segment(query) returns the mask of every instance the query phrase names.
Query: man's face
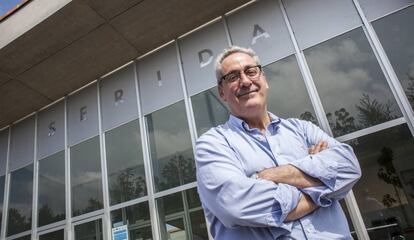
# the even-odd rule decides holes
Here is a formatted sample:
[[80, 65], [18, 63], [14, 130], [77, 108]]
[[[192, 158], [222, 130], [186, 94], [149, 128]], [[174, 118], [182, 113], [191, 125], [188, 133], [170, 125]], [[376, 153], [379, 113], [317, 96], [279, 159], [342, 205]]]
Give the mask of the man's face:
[[243, 53], [234, 53], [225, 58], [222, 64], [222, 76], [234, 71], [241, 71], [241, 80], [232, 82], [222, 81], [218, 88], [221, 99], [227, 103], [233, 115], [243, 118], [250, 118], [260, 116], [266, 109], [266, 102], [268, 85], [265, 77], [262, 72], [257, 80], [253, 80], [246, 76], [243, 71], [247, 68], [258, 65], [253, 58], [247, 54]]

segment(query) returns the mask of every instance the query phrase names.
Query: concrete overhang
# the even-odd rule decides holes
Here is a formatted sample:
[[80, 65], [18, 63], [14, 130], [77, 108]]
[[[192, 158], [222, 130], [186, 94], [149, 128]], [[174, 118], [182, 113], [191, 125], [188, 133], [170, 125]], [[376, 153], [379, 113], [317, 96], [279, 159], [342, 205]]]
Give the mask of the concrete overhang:
[[0, 23], [0, 129], [81, 87], [120, 66], [180, 36], [205, 23], [214, 19], [249, 1], [246, 0], [167, 0], [53, 0], [31, 0], [18, 11]]

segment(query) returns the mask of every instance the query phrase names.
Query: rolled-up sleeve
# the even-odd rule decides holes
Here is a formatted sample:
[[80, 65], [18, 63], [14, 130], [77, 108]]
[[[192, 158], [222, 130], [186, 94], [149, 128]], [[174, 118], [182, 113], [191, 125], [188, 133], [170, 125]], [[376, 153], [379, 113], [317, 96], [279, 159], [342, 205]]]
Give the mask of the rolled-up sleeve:
[[227, 227], [247, 226], [252, 227], [280, 227], [290, 231], [289, 225], [283, 223], [286, 217], [298, 204], [301, 193], [298, 189], [292, 186], [284, 184], [276, 184], [270, 181], [250, 178], [246, 176], [236, 155], [224, 138], [220, 133], [209, 131], [198, 139], [196, 145], [197, 180], [199, 195], [204, 207], [220, 220]]
[[341, 143], [329, 136], [319, 128], [311, 123], [299, 120], [297, 120], [303, 129], [308, 146], [314, 145], [323, 140], [328, 142], [328, 149], [325, 150], [313, 155], [309, 155], [291, 164], [310, 176], [318, 179], [325, 184], [323, 186], [306, 188], [301, 190], [306, 194], [310, 196], [317, 205], [324, 207], [331, 206], [332, 200], [343, 199], [352, 188], [354, 184], [358, 181], [361, 176], [361, 171], [359, 163], [351, 147], [345, 143]]

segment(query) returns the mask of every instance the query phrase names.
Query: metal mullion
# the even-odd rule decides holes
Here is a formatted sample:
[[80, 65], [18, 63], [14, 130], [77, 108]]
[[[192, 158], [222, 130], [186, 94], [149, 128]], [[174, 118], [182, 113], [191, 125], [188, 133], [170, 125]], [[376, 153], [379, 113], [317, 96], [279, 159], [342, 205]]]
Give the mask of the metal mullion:
[[348, 211], [351, 219], [354, 224], [353, 225], [355, 228], [356, 233], [359, 239], [370, 239], [368, 233], [368, 232], [363, 221], [363, 219], [356, 200], [356, 199], [352, 189], [347, 195], [345, 198], [346, 205], [348, 206]]
[[337, 141], [343, 142], [367, 135], [384, 130], [390, 128], [406, 123], [406, 120], [402, 117], [386, 122], [376, 125], [360, 130], [344, 135], [341, 136], [336, 138]]
[[225, 32], [228, 45], [228, 46], [232, 46], [232, 41], [228, 25], [227, 21], [226, 16], [222, 16], [222, 20]]
[[321, 127], [325, 131], [331, 136], [333, 136], [332, 132], [330, 128], [329, 123], [326, 117], [326, 114], [323, 108], [322, 103], [313, 80], [313, 78], [306, 60], [302, 50], [300, 50], [298, 43], [295, 36], [291, 25], [286, 11], [283, 4], [282, 0], [279, 0], [279, 5], [285, 22], [285, 26], [287, 27], [291, 40], [295, 50], [295, 56], [298, 62], [298, 65], [302, 75], [313, 107], [315, 111], [316, 116]]
[[149, 200], [148, 196], [143, 196], [145, 197], [142, 197], [134, 199], [124, 202], [114, 205], [110, 206], [110, 211], [118, 210], [124, 208], [132, 206], [138, 204], [142, 203]]
[[396, 74], [374, 29], [371, 24], [368, 20], [363, 11], [358, 1], [359, 0], [352, 0], [355, 6], [363, 23], [363, 28], [367, 38], [373, 50], [379, 64], [385, 76], [389, 86], [392, 92], [403, 115], [407, 120], [407, 124], [410, 130], [412, 135], [414, 135], [414, 113], [403, 88]]
[[187, 190], [193, 188], [197, 186], [197, 183], [195, 182], [191, 182], [193, 183], [190, 183], [176, 187], [172, 188], [159, 192], [158, 192], [154, 194], [155, 198], [159, 198], [165, 196], [182, 191]]
[[187, 91], [184, 75], [182, 63], [181, 59], [181, 55], [177, 39], [175, 42], [176, 54], [177, 59], [178, 63], [180, 77], [182, 90], [183, 94], [186, 113], [187, 117], [187, 121], [189, 129], [191, 141], [193, 151], [193, 155], [195, 158], [195, 144], [197, 137], [197, 133], [191, 101]]
[[[65, 225], [62, 225], [55, 227], [42, 230], [41, 231], [39, 227], [39, 230], [36, 235], [37, 235], [38, 238], [39, 236], [43, 235], [57, 231], [62, 230], [62, 229], [65, 230]], [[61, 222], [65, 222], [63, 221], [65, 220], [61, 221]]]
[[33, 165], [33, 177], [32, 200], [32, 227], [31, 225], [32, 233], [32, 237], [31, 235], [32, 240], [36, 240], [37, 227], [37, 223], [38, 219], [37, 218], [38, 214], [37, 216], [38, 185], [38, 178], [39, 166], [37, 158], [37, 147], [38, 121], [38, 114], [35, 114], [35, 127], [34, 132], [35, 130], [34, 137], [34, 144]]
[[100, 210], [94, 210], [96, 211], [86, 213], [78, 216], [72, 217], [72, 221], [73, 223], [90, 219], [91, 218], [98, 217], [102, 218], [104, 211], [103, 209], [98, 209]]
[[9, 173], [10, 150], [11, 138], [11, 127], [9, 127], [8, 136], [8, 142], [6, 158], [6, 162], [5, 181], [4, 194], [3, 203], [2, 222], [2, 226], [0, 235], [0, 239], [5, 239], [6, 235], [6, 231], [8, 220], [8, 211], [9, 199], [10, 181], [11, 173]]
[[135, 87], [137, 100], [138, 116], [139, 124], [140, 128], [141, 142], [143, 153], [144, 166], [145, 172], [145, 176], [147, 188], [148, 201], [152, 233], [154, 240], [160, 240], [161, 238], [159, 231], [160, 227], [159, 220], [157, 216], [157, 212], [154, 195], [154, 185], [153, 178], [149, 148], [148, 138], [147, 133], [147, 127], [145, 119], [145, 116], [142, 115], [140, 96], [139, 91], [139, 87], [137, 67], [135, 61], [134, 65]]
[[57, 222], [56, 222], [46, 225], [42, 226], [37, 228], [37, 235], [41, 235], [46, 232], [51, 232], [48, 230], [55, 229], [60, 229], [65, 227], [66, 220], [62, 220]]
[[102, 129], [102, 120], [100, 90], [100, 80], [98, 80], [96, 85], [97, 89], [97, 93], [98, 115], [98, 124], [100, 143], [101, 167], [101, 172], [102, 188], [104, 211], [104, 216], [102, 220], [102, 231], [107, 234], [103, 234], [103, 239], [111, 239], [111, 230], [112, 226], [111, 221], [109, 205], [109, 191], [108, 178], [106, 160], [106, 153], [105, 136]]
[[15, 234], [6, 238], [6, 240], [10, 240], [17, 239], [21, 237], [27, 236], [32, 234], [32, 230], [28, 230], [17, 234]]
[[[286, 11], [283, 4], [282, 0], [279, 0], [279, 5], [282, 13], [290, 36], [295, 49], [295, 55], [297, 59], [299, 67], [304, 79], [305, 84], [309, 94], [313, 107], [314, 107], [316, 116], [322, 129], [327, 132], [331, 136], [333, 136], [329, 123], [320, 98], [313, 80], [313, 78], [303, 52], [299, 47], [298, 43], [295, 36]], [[353, 223], [357, 232], [358, 238], [364, 240], [369, 238], [359, 210], [358, 206], [355, 201], [352, 200], [353, 194], [352, 189], [348, 195], [345, 198]]]
[[73, 235], [72, 232], [71, 223], [72, 219], [71, 198], [71, 192], [70, 171], [70, 153], [68, 143], [68, 136], [67, 105], [67, 97], [65, 97], [64, 102], [64, 143], [65, 149], [64, 147], [65, 155], [65, 214], [66, 220], [65, 239], [67, 240], [71, 240]]

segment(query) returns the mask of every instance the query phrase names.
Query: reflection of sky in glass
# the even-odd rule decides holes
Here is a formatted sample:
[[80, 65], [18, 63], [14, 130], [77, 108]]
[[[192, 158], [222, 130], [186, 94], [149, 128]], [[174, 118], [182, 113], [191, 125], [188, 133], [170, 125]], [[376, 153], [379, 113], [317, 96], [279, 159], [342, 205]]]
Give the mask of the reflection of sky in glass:
[[401, 82], [413, 108], [414, 108], [414, 33], [413, 29], [414, 15], [414, 6], [408, 8], [373, 22], [373, 26], [380, 39], [383, 46], [399, 79]]
[[28, 0], [0, 0], [0, 18], [5, 14], [7, 13], [16, 7], [20, 4]]
[[[39, 217], [39, 226], [45, 225], [45, 224], [53, 222], [53, 218], [58, 215], [62, 216], [58, 219], [60, 220], [64, 218], [65, 210], [65, 160], [64, 151], [60, 152], [39, 161], [39, 184], [38, 182], [39, 189], [38, 202], [39, 210], [38, 209]], [[50, 218], [46, 219], [44, 213], [40, 216], [40, 211], [43, 207], [43, 211], [47, 208], [51, 209], [50, 210]]]
[[102, 205], [102, 188], [101, 177], [99, 137], [95, 137], [93, 138], [74, 146], [70, 150], [71, 175], [72, 203], [72, 209], [75, 216], [80, 212], [91, 211], [101, 207], [96, 205]]
[[286, 118], [293, 117], [298, 118], [307, 111], [316, 117], [307, 91], [297, 63], [294, 55], [291, 56], [266, 66], [264, 72], [267, 78], [269, 86], [268, 101], [268, 110], [279, 117]]
[[[359, 129], [380, 123], [398, 117], [402, 115], [395, 101], [384, 76], [368, 42], [361, 28], [358, 28], [321, 44], [304, 51], [308, 62], [319, 94], [326, 113], [333, 115], [332, 123], [335, 123], [335, 112], [343, 108], [355, 119], [354, 126], [342, 131], [338, 132], [333, 131], [336, 136]], [[363, 114], [362, 111], [358, 110], [358, 106], [363, 107], [363, 110], [372, 110], [371, 114]], [[365, 101], [370, 103], [371, 108], [365, 108], [361, 102], [365, 97]], [[374, 109], [378, 110], [376, 115]]]
[[138, 121], [135, 120], [107, 132], [105, 136], [108, 172], [110, 197], [111, 204], [115, 204], [121, 202], [140, 197], [146, 194], [146, 190], [145, 173], [143, 159], [141, 140]]
[[156, 191], [162, 190], [180, 185], [181, 184], [195, 181], [195, 165], [185, 108], [184, 101], [179, 102], [157, 111], [147, 116], [147, 120], [149, 135], [149, 139]]
[[[411, 158], [414, 154], [414, 141], [406, 124], [391, 128], [355, 139], [348, 142], [353, 147], [361, 165], [362, 173], [362, 177], [353, 189], [355, 195], [365, 223], [367, 227], [372, 227], [394, 223], [398, 220], [398, 223], [402, 231], [414, 218], [414, 163]], [[385, 180], [387, 179], [394, 179], [394, 184]], [[371, 236], [371, 239], [379, 239], [379, 237]], [[411, 177], [407, 177], [407, 172]], [[384, 176], [380, 173], [386, 173]], [[376, 232], [369, 232], [374, 234]]]

